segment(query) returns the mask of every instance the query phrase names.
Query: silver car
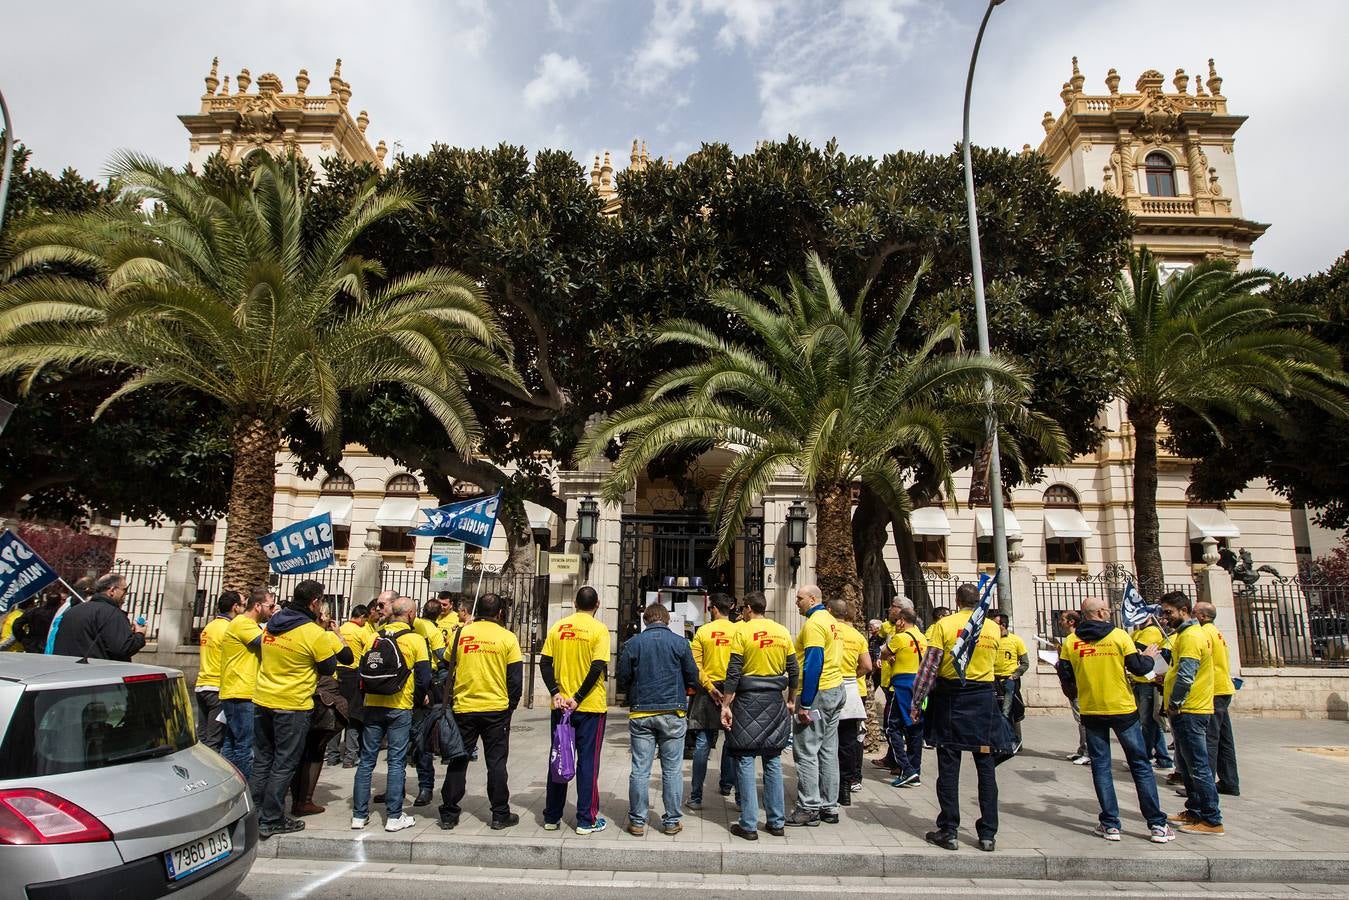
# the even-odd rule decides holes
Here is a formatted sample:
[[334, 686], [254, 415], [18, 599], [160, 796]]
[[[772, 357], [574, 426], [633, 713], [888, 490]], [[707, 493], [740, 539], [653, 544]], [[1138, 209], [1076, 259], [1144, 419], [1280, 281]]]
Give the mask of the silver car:
[[0, 653], [0, 864], [6, 896], [15, 889], [30, 900], [54, 898], [217, 898], [231, 895], [253, 865], [258, 837], [257, 821], [244, 780], [221, 756], [195, 742], [191, 698], [181, 672], [135, 664], [17, 653]]

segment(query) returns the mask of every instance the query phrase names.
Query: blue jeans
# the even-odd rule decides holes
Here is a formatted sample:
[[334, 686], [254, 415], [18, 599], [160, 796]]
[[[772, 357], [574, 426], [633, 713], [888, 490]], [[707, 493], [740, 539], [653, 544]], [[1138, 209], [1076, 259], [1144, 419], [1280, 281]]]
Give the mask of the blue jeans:
[[[712, 747], [720, 730], [698, 729], [695, 733], [695, 742], [692, 763], [690, 802], [701, 803], [703, 798], [703, 788]], [[727, 741], [722, 741], [722, 749], [719, 766], [718, 788], [723, 794], [728, 793], [735, 787], [735, 770], [731, 764]]]
[[924, 728], [921, 718], [906, 726], [903, 714], [898, 703], [891, 702], [887, 704], [888, 713], [885, 723], [885, 729], [892, 768], [901, 768], [901, 776], [906, 778], [911, 775], [920, 775], [924, 741], [923, 734]]
[[1175, 714], [1171, 719], [1177, 754], [1183, 763], [1182, 773], [1187, 794], [1185, 808], [1206, 823], [1210, 825], [1222, 825], [1219, 801], [1208, 752], [1208, 734], [1211, 716], [1207, 714]]
[[254, 751], [254, 705], [251, 700], [229, 699], [219, 701], [226, 718], [223, 740], [220, 752], [223, 757], [237, 768], [246, 781], [251, 777]]
[[1114, 732], [1122, 748], [1135, 786], [1141, 813], [1149, 826], [1164, 826], [1167, 818], [1160, 807], [1155, 779], [1140, 724], [1135, 722], [1125, 727], [1100, 724], [1101, 719], [1084, 714], [1083, 720], [1096, 795], [1100, 806], [1099, 822], [1104, 828], [1121, 828], [1118, 805], [1111, 767], [1110, 732]]
[[666, 828], [672, 826], [681, 820], [683, 747], [687, 728], [687, 719], [672, 713], [663, 713], [628, 720], [632, 763], [629, 786], [629, 818], [632, 824], [642, 826], [646, 824], [649, 810], [648, 793], [650, 775], [656, 753], [660, 756], [664, 813], [661, 821]]
[[780, 753], [757, 755], [736, 755], [732, 757], [735, 763], [741, 807], [739, 823], [744, 830], [752, 832], [758, 829], [758, 809], [755, 779], [755, 759], [762, 759], [764, 802], [767, 826], [772, 829], [785, 827], [785, 796]]
[[1149, 751], [1149, 758], [1155, 758], [1158, 765], [1166, 769], [1175, 766], [1167, 747], [1166, 733], [1160, 721], [1162, 698], [1160, 690], [1152, 683], [1143, 684], [1134, 682], [1133, 689], [1145, 746]]
[[382, 742], [387, 734], [388, 741], [386, 788], [385, 792], [387, 813], [390, 820], [401, 816], [403, 809], [406, 759], [408, 751], [413, 710], [366, 706], [363, 713], [364, 721], [360, 734], [361, 740], [360, 759], [356, 770], [353, 794], [353, 818], [368, 818], [372, 778]]

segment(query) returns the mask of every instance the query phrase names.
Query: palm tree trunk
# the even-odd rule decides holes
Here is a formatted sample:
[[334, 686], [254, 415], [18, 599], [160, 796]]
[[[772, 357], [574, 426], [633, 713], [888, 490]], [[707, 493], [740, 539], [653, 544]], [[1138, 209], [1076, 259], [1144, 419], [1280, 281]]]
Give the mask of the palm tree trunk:
[[854, 551], [862, 589], [864, 609], [868, 617], [882, 615], [896, 591], [884, 555], [889, 536], [887, 528], [890, 522], [890, 513], [870, 489], [864, 487], [852, 522]]
[[280, 427], [250, 416], [237, 423], [233, 430], [234, 460], [228, 508], [228, 524], [225, 544], [224, 589], [244, 592], [267, 582], [269, 566], [257, 539], [273, 531], [273, 507], [275, 487], [276, 455], [280, 440]]
[[857, 571], [852, 539], [852, 510], [850, 485], [846, 483], [819, 484], [814, 492], [817, 509], [817, 526], [816, 571], [818, 584], [826, 600], [842, 597], [848, 605], [850, 618], [855, 622], [861, 622], [861, 586]]
[[1163, 569], [1159, 543], [1159, 523], [1157, 511], [1158, 470], [1157, 453], [1157, 430], [1161, 415], [1150, 407], [1136, 407], [1131, 404], [1128, 410], [1129, 419], [1133, 426], [1135, 443], [1133, 480], [1134, 500], [1134, 560], [1140, 590], [1148, 601], [1155, 601], [1164, 591]]

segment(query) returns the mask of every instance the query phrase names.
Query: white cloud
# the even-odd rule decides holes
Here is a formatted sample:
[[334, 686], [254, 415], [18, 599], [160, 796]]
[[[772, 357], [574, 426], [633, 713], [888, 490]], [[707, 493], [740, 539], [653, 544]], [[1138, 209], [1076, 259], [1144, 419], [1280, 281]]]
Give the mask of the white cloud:
[[656, 0], [651, 21], [648, 26], [642, 42], [632, 58], [632, 83], [640, 94], [650, 94], [664, 87], [674, 73], [691, 66], [698, 61], [698, 53], [692, 41], [697, 24], [693, 0]]
[[589, 89], [590, 79], [586, 66], [575, 57], [563, 57], [554, 52], [549, 52], [540, 58], [536, 71], [536, 77], [525, 86], [522, 95], [527, 106], [537, 108], [559, 101], [573, 98]]
[[718, 33], [718, 42], [725, 46], [733, 48], [737, 43], [742, 41], [751, 48], [757, 46], [765, 31], [780, 11], [782, 0], [703, 0], [702, 6], [705, 11], [722, 15], [727, 19]]

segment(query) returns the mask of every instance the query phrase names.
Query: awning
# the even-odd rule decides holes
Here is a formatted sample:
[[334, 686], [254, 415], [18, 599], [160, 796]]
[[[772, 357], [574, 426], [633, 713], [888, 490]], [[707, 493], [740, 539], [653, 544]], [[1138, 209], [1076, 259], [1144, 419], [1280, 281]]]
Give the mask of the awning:
[[523, 503], [530, 529], [534, 531], [551, 531], [553, 519], [552, 511], [538, 504], [525, 500]]
[[[992, 512], [990, 508], [976, 508], [976, 533], [978, 537], [993, 537]], [[1004, 523], [1008, 537], [1022, 537], [1022, 528], [1012, 511], [1004, 508]]]
[[414, 528], [426, 520], [420, 513], [420, 498], [411, 496], [385, 496], [374, 518], [375, 524], [380, 527], [399, 528]]
[[1094, 532], [1079, 510], [1068, 508], [1046, 508], [1044, 514], [1045, 534], [1046, 538], [1072, 539], [1082, 539], [1092, 537]]
[[1223, 510], [1210, 508], [1193, 508], [1187, 510], [1189, 540], [1201, 540], [1205, 537], [1222, 538], [1235, 538], [1240, 536], [1240, 531]]
[[339, 495], [320, 496], [310, 511], [308, 517], [317, 516], [327, 512], [335, 526], [350, 526], [350, 520], [353, 503], [353, 497]]
[[938, 506], [930, 506], [912, 510], [909, 519], [909, 528], [914, 535], [935, 536], [949, 536], [951, 532], [951, 526], [945, 510]]

